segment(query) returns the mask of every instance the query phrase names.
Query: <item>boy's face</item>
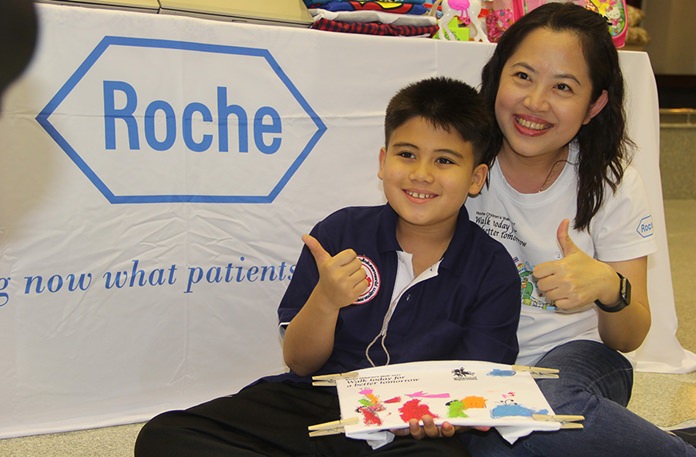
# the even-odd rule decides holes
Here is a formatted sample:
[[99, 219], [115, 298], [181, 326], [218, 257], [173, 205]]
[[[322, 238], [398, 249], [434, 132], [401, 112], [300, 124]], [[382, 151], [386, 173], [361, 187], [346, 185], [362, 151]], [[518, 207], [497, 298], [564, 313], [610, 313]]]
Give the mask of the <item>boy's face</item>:
[[404, 222], [419, 226], [454, 227], [460, 210], [469, 194], [475, 195], [482, 189], [487, 173], [487, 166], [483, 164], [475, 165], [472, 143], [463, 140], [455, 130], [449, 132], [435, 127], [421, 117], [414, 117], [393, 131], [388, 145], [380, 150], [380, 167], [378, 175], [382, 181], [387, 200]]

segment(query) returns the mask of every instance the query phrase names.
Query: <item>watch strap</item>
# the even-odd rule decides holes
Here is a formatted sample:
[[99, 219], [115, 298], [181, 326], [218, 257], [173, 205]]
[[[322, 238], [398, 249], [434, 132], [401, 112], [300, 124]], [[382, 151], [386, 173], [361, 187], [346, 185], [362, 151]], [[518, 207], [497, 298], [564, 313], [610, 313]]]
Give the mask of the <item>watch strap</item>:
[[617, 272], [618, 277], [619, 275], [620, 281], [619, 300], [617, 304], [610, 306], [604, 304], [598, 300], [595, 300], [595, 305], [602, 310], [606, 312], [612, 313], [620, 311], [629, 305], [631, 300], [631, 286], [629, 281], [624, 276]]

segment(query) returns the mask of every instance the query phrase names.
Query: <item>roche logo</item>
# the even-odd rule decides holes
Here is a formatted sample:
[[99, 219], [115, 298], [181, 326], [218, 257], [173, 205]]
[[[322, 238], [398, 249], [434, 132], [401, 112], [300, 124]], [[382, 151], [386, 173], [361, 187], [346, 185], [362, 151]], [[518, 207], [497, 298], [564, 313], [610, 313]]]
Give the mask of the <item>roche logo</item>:
[[645, 238], [652, 236], [654, 232], [653, 220], [651, 215], [642, 218], [636, 228], [637, 233], [642, 237]]
[[106, 36], [95, 48], [39, 114], [36, 119], [102, 194], [112, 203], [206, 202], [216, 203], [270, 203], [276, 198], [326, 131], [326, 127], [267, 49], [151, 39]]

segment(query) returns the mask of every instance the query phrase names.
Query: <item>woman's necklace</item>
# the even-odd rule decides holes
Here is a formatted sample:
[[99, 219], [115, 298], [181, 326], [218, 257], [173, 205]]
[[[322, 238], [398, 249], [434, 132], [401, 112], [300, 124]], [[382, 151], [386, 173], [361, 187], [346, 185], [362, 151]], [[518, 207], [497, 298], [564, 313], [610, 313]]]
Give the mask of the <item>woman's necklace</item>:
[[[564, 159], [560, 159], [553, 163], [545, 179], [539, 187], [537, 191], [537, 193], [541, 192], [546, 189], [545, 188], [558, 164], [563, 163], [565, 163], [564, 164], [568, 162], [567, 158], [562, 158]], [[552, 183], [556, 180], [554, 179], [555, 180], [551, 180], [551, 184]]]
[[506, 160], [500, 160], [501, 171], [506, 180], [513, 188], [519, 192], [532, 194], [541, 192], [545, 190], [553, 184], [562, 171], [563, 167], [558, 172], [558, 165], [568, 163], [568, 152], [565, 148], [557, 155], [557, 159], [551, 165], [542, 183], [537, 186], [532, 184], [533, 180], [531, 175], [524, 173], [520, 176], [519, 169], [513, 165], [505, 166]]

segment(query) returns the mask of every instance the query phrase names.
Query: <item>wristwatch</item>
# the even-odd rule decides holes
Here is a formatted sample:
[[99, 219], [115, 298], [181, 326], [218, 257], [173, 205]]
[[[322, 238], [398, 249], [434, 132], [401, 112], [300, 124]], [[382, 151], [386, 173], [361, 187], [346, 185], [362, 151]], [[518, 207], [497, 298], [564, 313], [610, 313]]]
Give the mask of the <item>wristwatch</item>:
[[598, 300], [595, 300], [595, 304], [603, 311], [612, 313], [617, 312], [623, 309], [630, 304], [631, 300], [631, 285], [628, 279], [623, 276], [617, 272], [620, 279], [620, 297], [618, 303], [612, 306], [608, 306], [602, 303]]

